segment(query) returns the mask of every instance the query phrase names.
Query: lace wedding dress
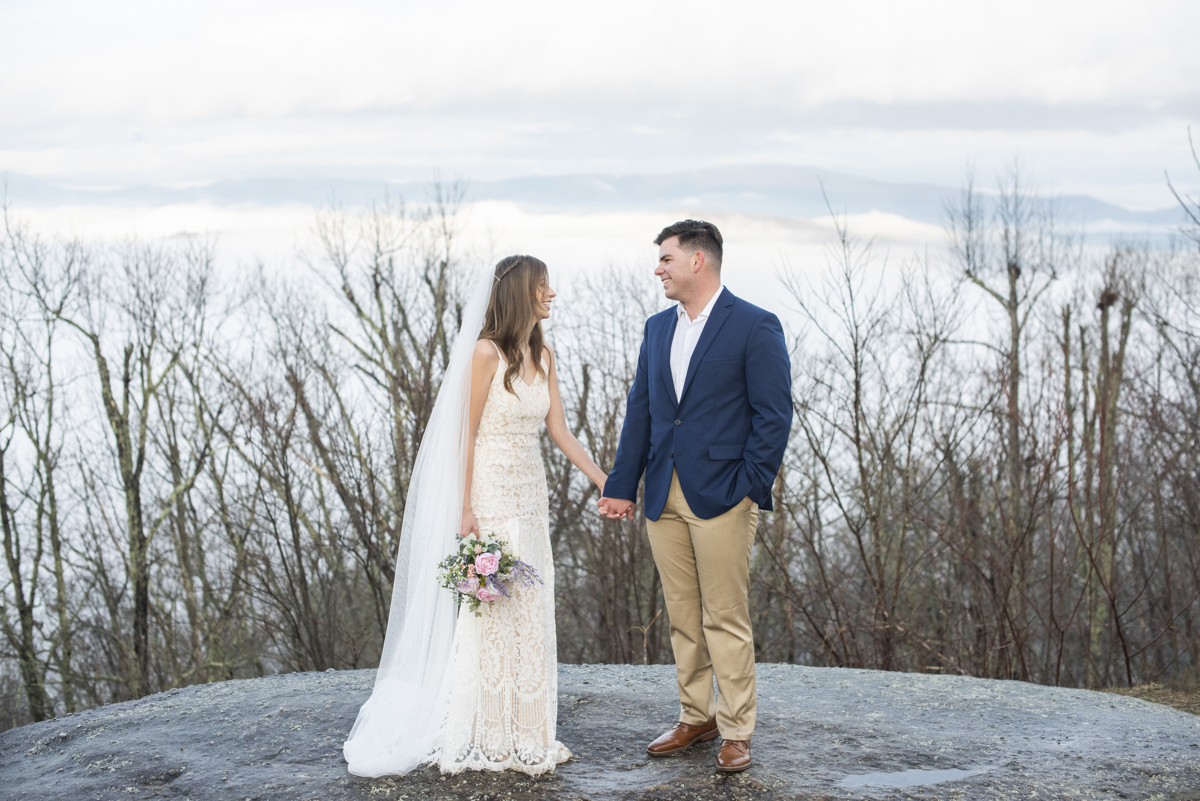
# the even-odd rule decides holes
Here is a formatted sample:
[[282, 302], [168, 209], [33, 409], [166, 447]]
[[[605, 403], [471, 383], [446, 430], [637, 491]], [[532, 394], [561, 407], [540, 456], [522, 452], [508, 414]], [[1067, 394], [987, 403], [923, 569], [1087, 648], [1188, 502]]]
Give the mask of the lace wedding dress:
[[516, 555], [536, 569], [544, 584], [516, 588], [512, 597], [481, 606], [479, 618], [465, 605], [461, 607], [454, 636], [447, 712], [438, 745], [437, 762], [444, 773], [457, 773], [467, 770], [517, 770], [534, 776], [549, 772], [572, 755], [556, 738], [557, 670], [554, 607], [554, 571], [549, 539], [547, 485], [538, 436], [549, 409], [550, 399], [546, 378], [538, 374], [528, 386], [518, 375], [513, 382], [515, 395], [504, 388], [503, 377], [506, 367], [502, 355], [483, 411], [476, 438], [470, 499], [483, 537], [507, 543]]

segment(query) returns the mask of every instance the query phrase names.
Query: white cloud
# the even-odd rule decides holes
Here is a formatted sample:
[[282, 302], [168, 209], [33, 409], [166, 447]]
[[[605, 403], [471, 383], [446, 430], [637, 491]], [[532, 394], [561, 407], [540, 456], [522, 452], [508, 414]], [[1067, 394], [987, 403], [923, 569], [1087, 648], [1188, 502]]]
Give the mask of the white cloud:
[[427, 176], [433, 167], [478, 178], [567, 171], [664, 171], [730, 163], [803, 163], [891, 180], [955, 182], [970, 159], [987, 171], [1017, 152], [1055, 188], [1087, 186], [1114, 202], [1143, 206], [1168, 204], [1154, 186], [1164, 167], [1190, 177], [1184, 130], [1191, 121], [1200, 133], [1200, 60], [1193, 55], [1200, 5], [1189, 0], [1141, 3], [1015, 0], [1007, 3], [923, 2], [655, 2], [616, 0], [604, 3], [472, 0], [321, 4], [309, 2], [107, 2], [7, 0], [0, 13], [0, 169], [76, 182], [157, 183], [296, 174], [393, 178]]
[[158, 125], [226, 116], [250, 118], [381, 109], [459, 109], [478, 100], [559, 98], [564, 93], [592, 94], [604, 102], [634, 96], [645, 110], [671, 113], [722, 102], [768, 106], [859, 100], [880, 103], [1020, 100], [1041, 103], [1155, 103], [1200, 91], [1200, 69], [1192, 39], [1200, 14], [1195, 2], [1122, 3], [1028, 2], [991, 3], [931, 2], [784, 3], [780, 2], [584, 3], [465, 1], [398, 4], [41, 2], [7, 4], [0, 44], [0, 68], [9, 78], [0, 87], [9, 125], [49, 121], [128, 120]]
[[[155, 239], [197, 234], [217, 241], [218, 261], [230, 278], [244, 274], [246, 267], [260, 261], [271, 271], [303, 276], [305, 268], [296, 257], [297, 248], [313, 248], [314, 209], [305, 205], [220, 207], [205, 203], [152, 206], [71, 206], [20, 209], [17, 218], [45, 234], [79, 237], [89, 242], [120, 242], [130, 238]], [[642, 271], [648, 288], [658, 289], [652, 273], [658, 256], [652, 238], [664, 225], [695, 213], [685, 207], [654, 212], [533, 213], [512, 203], [487, 201], [467, 205], [461, 212], [467, 225], [459, 246], [472, 264], [489, 263], [508, 253], [531, 252], [548, 262], [552, 280], [562, 294], [559, 309], [577, 301], [572, 288], [579, 277], [613, 266]], [[725, 282], [736, 294], [783, 314], [788, 296], [777, 275], [784, 266], [802, 273], [815, 274], [827, 265], [835, 238], [831, 220], [808, 220], [758, 215], [728, 214], [710, 216], [724, 234], [726, 250]], [[854, 236], [874, 240], [878, 264], [889, 255], [894, 268], [913, 259], [913, 254], [940, 250], [947, 242], [943, 229], [886, 214], [870, 213], [845, 218]]]

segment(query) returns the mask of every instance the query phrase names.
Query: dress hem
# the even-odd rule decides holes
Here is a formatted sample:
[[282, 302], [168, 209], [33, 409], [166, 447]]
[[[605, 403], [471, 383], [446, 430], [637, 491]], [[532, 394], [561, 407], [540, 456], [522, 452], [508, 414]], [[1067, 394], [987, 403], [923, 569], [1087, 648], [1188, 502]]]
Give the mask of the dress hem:
[[564, 746], [556, 741], [555, 752], [546, 761], [531, 765], [522, 762], [515, 758], [511, 758], [501, 762], [494, 762], [482, 760], [453, 764], [448, 766], [440, 764], [437, 759], [430, 761], [438, 766], [442, 775], [457, 775], [470, 771], [500, 772], [505, 771], [512, 771], [519, 772], [532, 776], [538, 776], [555, 772], [555, 768], [573, 758], [573, 754]]

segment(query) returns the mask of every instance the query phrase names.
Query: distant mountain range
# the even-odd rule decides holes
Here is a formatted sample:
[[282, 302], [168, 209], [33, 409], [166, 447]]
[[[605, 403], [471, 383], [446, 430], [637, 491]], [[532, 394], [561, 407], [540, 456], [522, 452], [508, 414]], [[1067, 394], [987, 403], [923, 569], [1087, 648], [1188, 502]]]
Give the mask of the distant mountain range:
[[[470, 182], [466, 199], [511, 201], [537, 212], [585, 212], [633, 210], [693, 210], [699, 214], [733, 213], [808, 218], [828, 215], [826, 196], [836, 213], [886, 212], [921, 222], [944, 223], [946, 204], [960, 197], [960, 188], [914, 183], [889, 183], [801, 166], [761, 165], [725, 167], [667, 174], [586, 174], [517, 177], [503, 180]], [[148, 185], [96, 188], [64, 185], [44, 179], [12, 174], [7, 176], [8, 201], [16, 205], [63, 205], [88, 204], [148, 206], [204, 202], [224, 206], [246, 204], [271, 206], [292, 203], [324, 205], [334, 198], [343, 206], [361, 206], [388, 195], [421, 202], [427, 197], [430, 182], [399, 182], [302, 178], [228, 180], [179, 188]], [[1082, 194], [1056, 197], [1062, 218], [1093, 231], [1108, 230], [1158, 234], [1174, 228], [1182, 219], [1178, 206], [1149, 211], [1133, 211]]]

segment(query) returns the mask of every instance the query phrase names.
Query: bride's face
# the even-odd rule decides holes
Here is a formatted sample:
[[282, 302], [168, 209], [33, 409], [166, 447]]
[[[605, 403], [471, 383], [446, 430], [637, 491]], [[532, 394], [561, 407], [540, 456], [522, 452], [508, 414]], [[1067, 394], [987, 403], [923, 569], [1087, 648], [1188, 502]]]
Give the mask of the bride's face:
[[538, 304], [537, 314], [540, 320], [548, 319], [550, 315], [550, 307], [552, 300], [557, 295], [547, 281], [543, 280], [539, 285], [537, 290]]

